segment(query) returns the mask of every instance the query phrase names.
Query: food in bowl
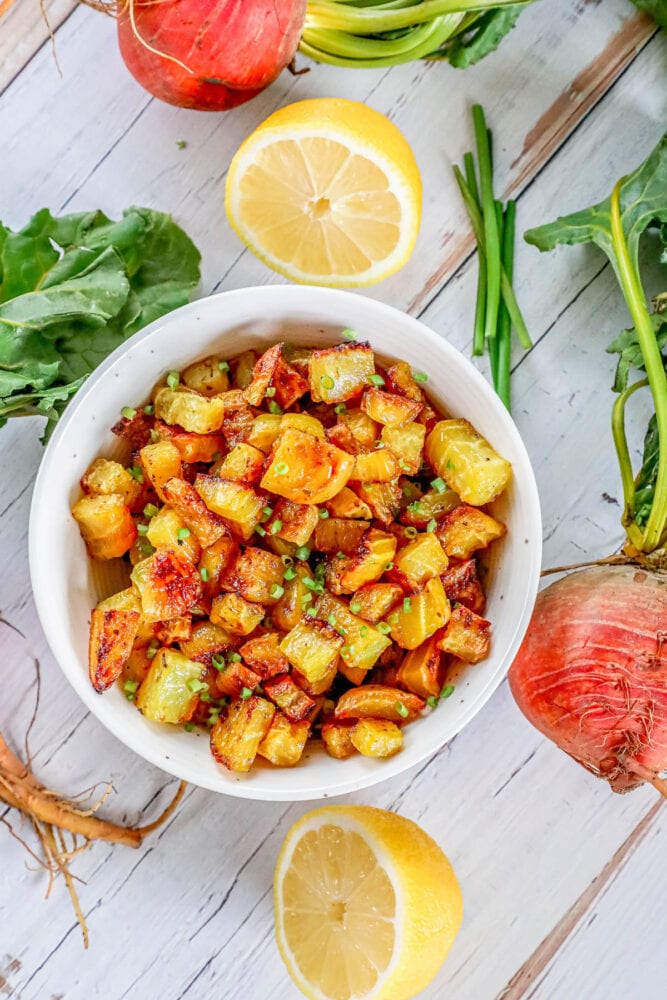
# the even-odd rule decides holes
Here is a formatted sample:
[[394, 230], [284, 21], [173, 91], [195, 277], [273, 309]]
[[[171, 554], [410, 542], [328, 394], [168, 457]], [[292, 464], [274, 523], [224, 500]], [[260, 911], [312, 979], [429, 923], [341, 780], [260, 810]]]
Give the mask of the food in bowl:
[[486, 508], [509, 484], [512, 466], [464, 419], [450, 419], [436, 411], [423, 389], [428, 377], [401, 361], [379, 366], [370, 345], [345, 330], [342, 344], [310, 350], [277, 342], [260, 356], [252, 349], [228, 360], [212, 355], [162, 379], [142, 407], [125, 406], [114, 432], [127, 441], [129, 465], [98, 457], [80, 480], [84, 494], [72, 510], [92, 559], [127, 559], [130, 586], [98, 604], [91, 616], [89, 662], [91, 683], [100, 694], [117, 682], [148, 720], [167, 725], [209, 728], [213, 758], [232, 771], [249, 771], [257, 756], [283, 768], [298, 764], [308, 740], [318, 735], [331, 757], [390, 757], [402, 748], [402, 728], [448, 694], [447, 673], [455, 661], [478, 662], [489, 653], [491, 623], [483, 617], [485, 599], [478, 559], [506, 529]]

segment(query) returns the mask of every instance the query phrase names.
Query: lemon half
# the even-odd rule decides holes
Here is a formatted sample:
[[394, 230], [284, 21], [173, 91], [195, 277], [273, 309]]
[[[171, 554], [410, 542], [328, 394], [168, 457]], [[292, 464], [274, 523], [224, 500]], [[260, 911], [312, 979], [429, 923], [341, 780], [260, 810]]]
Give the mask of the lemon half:
[[413, 250], [420, 225], [422, 188], [419, 171], [409, 144], [396, 126], [383, 115], [361, 103], [343, 99], [313, 99], [291, 104], [268, 117], [242, 144], [231, 162], [226, 185], [225, 203], [229, 222], [248, 248], [273, 269], [295, 281], [339, 287], [365, 286], [381, 281], [404, 265]]
[[305, 814], [288, 832], [275, 869], [274, 888], [275, 927], [278, 948], [292, 978], [305, 996], [313, 1000], [404, 1000], [417, 995], [435, 976], [452, 945], [462, 920], [462, 896], [453, 868], [439, 846], [415, 823], [392, 813], [366, 806], [331, 806]]

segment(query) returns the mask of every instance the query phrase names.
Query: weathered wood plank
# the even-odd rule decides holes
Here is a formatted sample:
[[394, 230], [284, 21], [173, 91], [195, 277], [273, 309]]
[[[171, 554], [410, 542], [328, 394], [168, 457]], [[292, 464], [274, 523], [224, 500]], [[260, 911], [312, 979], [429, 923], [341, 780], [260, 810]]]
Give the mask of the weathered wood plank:
[[57, 63], [57, 48], [51, 41], [58, 29], [77, 6], [72, 0], [23, 0], [8, 0], [9, 5], [4, 13], [5, 3], [0, 2], [0, 95], [18, 75], [43, 45], [51, 45], [51, 56]]

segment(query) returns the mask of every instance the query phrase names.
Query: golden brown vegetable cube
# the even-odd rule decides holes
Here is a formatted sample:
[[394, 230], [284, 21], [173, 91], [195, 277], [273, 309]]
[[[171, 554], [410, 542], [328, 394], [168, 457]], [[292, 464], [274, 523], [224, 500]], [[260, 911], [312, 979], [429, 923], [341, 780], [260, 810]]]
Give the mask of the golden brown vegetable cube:
[[401, 472], [397, 457], [388, 449], [383, 449], [372, 452], [360, 454], [356, 456], [353, 470], [350, 479], [356, 481], [365, 483], [378, 482], [384, 483], [396, 479]]
[[277, 439], [271, 454], [268, 466], [261, 481], [262, 488], [273, 492], [297, 503], [308, 504], [322, 503], [337, 494], [348, 481], [354, 464], [353, 457], [326, 442], [289, 426]]
[[143, 410], [140, 410], [131, 418], [122, 417], [111, 429], [114, 434], [126, 441], [130, 444], [133, 451], [142, 448], [150, 439], [154, 421], [153, 416], [146, 415]]
[[250, 384], [253, 374], [253, 370], [259, 355], [255, 350], [248, 350], [230, 360], [230, 366], [233, 377], [234, 386], [238, 389], [243, 390]]
[[123, 611], [134, 611], [141, 612], [141, 601], [138, 591], [132, 586], [121, 591], [99, 602], [97, 606], [97, 610], [104, 611], [110, 611], [114, 610]]
[[200, 621], [193, 625], [190, 637], [186, 640], [181, 641], [180, 646], [181, 652], [190, 659], [201, 663], [207, 666], [211, 666], [212, 656], [227, 652], [231, 649], [237, 640], [232, 634], [209, 621]]
[[354, 553], [357, 549], [365, 532], [370, 526], [370, 521], [335, 518], [318, 519], [314, 537], [314, 547], [318, 552], [331, 553], [342, 552], [348, 554]]
[[[154, 646], [150, 648], [148, 643], [144, 640], [136, 639], [128, 658], [125, 662], [120, 676], [121, 686], [128, 680], [135, 681], [140, 685], [144, 681], [152, 662], [152, 656], [155, 652]], [[151, 649], [151, 657], [147, 656], [149, 648]]]
[[356, 750], [351, 740], [351, 733], [355, 723], [341, 720], [337, 721], [332, 719], [322, 724], [321, 735], [327, 753], [334, 758], [342, 760], [353, 756]]
[[130, 610], [102, 610], [98, 608], [92, 611], [89, 645], [89, 673], [92, 686], [100, 693], [107, 689], [120, 675], [127, 660], [130, 656], [137, 632], [140, 616], [138, 612]]
[[337, 719], [350, 718], [368, 718], [385, 719], [398, 723], [413, 721], [425, 707], [424, 700], [411, 693], [396, 688], [373, 684], [367, 684], [360, 687], [348, 689], [338, 700], [334, 714]]
[[391, 391], [407, 397], [410, 399], [420, 402], [424, 402], [424, 393], [415, 380], [412, 371], [411, 367], [406, 361], [399, 361], [387, 368], [385, 374], [385, 380]]
[[289, 669], [289, 662], [279, 648], [280, 636], [275, 632], [271, 632], [247, 641], [240, 647], [239, 652], [245, 662], [264, 680], [282, 673], [287, 673]]
[[440, 420], [427, 437], [425, 448], [425, 457], [438, 474], [452, 489], [456, 491], [464, 502], [477, 506], [481, 506], [491, 502], [506, 488], [511, 478], [512, 469], [510, 463], [496, 452], [486, 439], [482, 437], [468, 421], [461, 419]]
[[215, 759], [232, 771], [243, 772], [249, 771], [255, 759], [258, 748], [268, 731], [275, 713], [275, 706], [263, 698], [254, 695], [246, 699], [233, 702], [230, 707], [226, 718], [221, 717], [212, 727], [210, 740], [212, 753]]
[[263, 681], [263, 687], [266, 694], [291, 721], [299, 721], [307, 717], [314, 707], [316, 703], [293, 679], [289, 674], [280, 674]]
[[237, 557], [239, 550], [238, 542], [228, 536], [224, 536], [203, 551], [199, 563], [200, 575], [204, 583], [204, 593], [210, 600], [220, 592], [220, 582], [227, 570], [233, 563]]
[[215, 460], [217, 456], [225, 450], [225, 438], [219, 434], [210, 434], [206, 435], [192, 433], [160, 421], [156, 421], [155, 430], [161, 440], [167, 441], [176, 447], [183, 462], [188, 463], [209, 463]]
[[359, 720], [351, 730], [350, 737], [353, 746], [364, 756], [375, 758], [389, 758], [401, 750], [403, 743], [403, 736], [401, 731], [395, 723], [385, 719], [377, 719], [365, 718]]
[[478, 662], [487, 656], [490, 645], [490, 633], [491, 623], [463, 606], [454, 607], [449, 621], [439, 642], [439, 646], [441, 650], [467, 662], [474, 663]]
[[180, 643], [186, 641], [190, 638], [192, 631], [192, 619], [191, 615], [187, 615], [170, 619], [160, 622], [154, 623], [154, 634], [159, 643], [164, 646], [169, 646], [176, 642]]
[[198, 474], [195, 480], [194, 487], [208, 508], [222, 517], [234, 535], [244, 540], [249, 539], [261, 519], [264, 502], [260, 496], [251, 489], [239, 483], [214, 476]]
[[423, 589], [410, 596], [408, 608], [400, 604], [392, 615], [396, 615], [398, 620], [392, 625], [391, 636], [398, 645], [407, 650], [415, 649], [437, 630], [445, 626], [449, 618], [451, 611], [440, 577], [435, 577], [427, 582]]
[[310, 720], [295, 722], [290, 720], [280, 712], [276, 712], [268, 732], [258, 747], [258, 753], [273, 764], [280, 767], [293, 767], [299, 762], [306, 744], [310, 730]]
[[325, 503], [326, 508], [331, 516], [342, 518], [354, 518], [369, 519], [373, 516], [370, 507], [363, 501], [348, 487], [344, 487], [338, 494]]
[[323, 679], [327, 674], [332, 664], [336, 662], [344, 640], [342, 636], [326, 623], [312, 618], [304, 618], [285, 636], [280, 645], [280, 649], [292, 665], [311, 682]]
[[253, 421], [246, 442], [250, 444], [264, 454], [268, 454], [271, 448], [281, 431], [281, 423], [282, 419], [280, 414], [264, 413], [260, 413]]
[[154, 657], [145, 679], [139, 689], [136, 702], [137, 706], [147, 718], [160, 723], [180, 724], [190, 719], [198, 701], [197, 683], [201, 680], [203, 672], [202, 664], [190, 660], [177, 650], [161, 648]]
[[364, 681], [369, 671], [360, 667], [351, 666], [344, 662], [341, 657], [338, 666], [338, 672], [341, 674], [355, 686], [360, 686]]
[[207, 397], [211, 397], [227, 391], [229, 387], [229, 376], [224, 362], [218, 356], [210, 356], [188, 366], [182, 373], [182, 380], [186, 387]]
[[193, 533], [186, 534], [189, 530], [180, 514], [170, 506], [164, 506], [150, 519], [146, 536], [149, 543], [157, 549], [165, 547], [177, 550], [193, 562], [198, 561], [201, 551], [201, 547], [197, 536]]
[[401, 472], [410, 475], [417, 475], [421, 466], [426, 432], [426, 428], [421, 424], [413, 422], [397, 427], [385, 426], [382, 431], [381, 440], [387, 449], [396, 456]]
[[356, 616], [350, 609], [347, 604], [325, 591], [319, 598], [315, 607], [316, 616], [343, 635], [344, 643], [340, 650], [340, 659], [350, 667], [366, 671], [372, 667], [386, 648], [391, 644], [391, 640], [363, 619]]
[[254, 692], [260, 681], [259, 675], [240, 661], [232, 661], [226, 663], [223, 668], [218, 671], [215, 680], [215, 684], [217, 691], [220, 695], [234, 699], [241, 697], [245, 687], [246, 696], [248, 691]]
[[259, 604], [275, 604], [283, 594], [282, 586], [284, 566], [279, 556], [259, 548], [248, 546], [238, 556], [234, 563], [229, 566], [221, 581], [221, 585], [224, 590], [239, 594], [248, 601]]
[[325, 440], [325, 430], [323, 425], [320, 420], [308, 413], [285, 413], [281, 418], [280, 428], [281, 432], [290, 427], [312, 435], [321, 440]]
[[354, 408], [338, 415], [338, 422], [348, 428], [353, 436], [360, 445], [369, 447], [374, 445], [379, 436], [381, 428], [361, 409]]
[[76, 521], [90, 556], [96, 559], [110, 559], [120, 557], [131, 548], [137, 536], [137, 529], [128, 508], [120, 494], [90, 495], [82, 497], [72, 508], [72, 514]]
[[266, 531], [298, 546], [305, 545], [309, 540], [319, 521], [319, 511], [315, 505], [295, 503], [281, 497], [273, 508], [273, 514], [265, 525]]
[[330, 664], [325, 675], [319, 679], [310, 681], [294, 667], [291, 671], [291, 676], [298, 686], [310, 696], [315, 699], [329, 691], [333, 684], [338, 674], [338, 668], [341, 663], [340, 659]]
[[284, 582], [284, 594], [272, 609], [271, 616], [275, 625], [283, 631], [290, 631], [303, 617], [306, 604], [312, 602], [312, 594], [302, 580], [310, 577], [311, 571], [307, 566], [297, 563], [294, 568], [297, 575], [292, 579]]
[[141, 484], [135, 480], [128, 470], [118, 462], [105, 459], [97, 458], [81, 479], [81, 486], [85, 493], [99, 495], [119, 494], [130, 508], [142, 492]]
[[437, 535], [447, 555], [457, 559], [467, 559], [475, 552], [486, 547], [506, 533], [504, 525], [479, 509], [465, 504], [460, 504], [444, 517], [436, 529]]
[[350, 610], [368, 622], [375, 623], [381, 620], [403, 597], [403, 590], [401, 586], [395, 583], [387, 582], [378, 583], [365, 585], [354, 593], [350, 601]]
[[283, 343], [277, 343], [262, 354], [255, 364], [251, 381], [244, 390], [244, 396], [251, 405], [258, 406], [264, 398], [268, 388], [272, 387], [274, 400], [282, 407], [290, 407], [307, 392], [309, 387], [306, 379], [282, 357]]
[[406, 525], [425, 529], [432, 520], [441, 520], [444, 515], [456, 507], [460, 502], [458, 495], [452, 490], [445, 488], [443, 492], [432, 489], [412, 500], [401, 513], [400, 518], [401, 523]]
[[422, 406], [420, 402], [373, 387], [366, 390], [361, 401], [361, 408], [374, 422], [393, 427], [398, 427], [415, 419], [420, 413]]
[[224, 415], [222, 427], [222, 432], [228, 447], [232, 448], [238, 444], [247, 440], [250, 434], [255, 417], [255, 413], [245, 401], [240, 390], [235, 389], [225, 393], [220, 397], [223, 401], [224, 409]]
[[213, 601], [211, 606], [210, 619], [214, 624], [219, 625], [222, 629], [235, 635], [248, 635], [254, 630], [264, 617], [264, 608], [260, 605], [249, 602], [239, 595], [230, 593], [218, 595]]
[[191, 484], [181, 479], [172, 479], [164, 483], [162, 489], [166, 502], [177, 511], [189, 529], [193, 531], [204, 548], [212, 545], [227, 533], [225, 524], [221, 517], [210, 511], [200, 496]]
[[369, 383], [375, 372], [374, 355], [369, 343], [345, 343], [334, 347], [314, 350], [310, 358], [308, 371], [311, 397], [315, 402], [340, 403], [360, 394]]
[[246, 486], [255, 486], [261, 478], [263, 465], [265, 458], [264, 453], [252, 445], [242, 441], [234, 447], [224, 458], [214, 472], [221, 478], [241, 483]]
[[154, 444], [147, 445], [141, 449], [140, 454], [141, 463], [147, 476], [160, 498], [164, 501], [164, 496], [162, 492], [162, 485], [173, 477], [181, 478], [182, 473], [181, 454], [175, 445], [169, 441], [160, 441]]
[[393, 560], [396, 549], [396, 540], [393, 535], [374, 529], [369, 529], [365, 534], [355, 554], [341, 559], [336, 556], [330, 557], [327, 562], [327, 583], [334, 594], [352, 593], [364, 585], [378, 580]]
[[189, 613], [202, 597], [202, 583], [198, 570], [186, 556], [177, 550], [169, 548], [159, 548], [152, 556], [137, 564], [132, 571], [131, 578], [141, 596], [143, 619], [155, 622], [181, 617]]
[[203, 396], [184, 386], [178, 386], [174, 389], [164, 386], [157, 391], [154, 404], [156, 417], [168, 424], [175, 424], [190, 432], [201, 434], [210, 434], [218, 431], [223, 427], [224, 411], [224, 401], [220, 395], [209, 397]]
[[477, 574], [477, 567], [475, 559], [471, 558], [462, 562], [451, 563], [446, 572], [441, 576], [446, 595], [452, 604], [459, 602], [479, 615], [483, 613], [485, 606], [485, 595]]
[[362, 452], [364, 448], [355, 437], [349, 427], [340, 423], [326, 429], [326, 438], [331, 444], [352, 455], [357, 455]]
[[401, 548], [396, 555], [392, 574], [407, 590], [418, 591], [429, 579], [442, 575], [448, 564], [448, 560], [441, 544], [435, 533], [423, 533]]
[[398, 480], [384, 483], [376, 482], [363, 482], [354, 484], [354, 490], [363, 502], [367, 504], [371, 510], [373, 517], [378, 520], [384, 525], [388, 526], [393, 522], [399, 510], [402, 494], [400, 483]]
[[446, 665], [440, 649], [438, 643], [442, 633], [436, 633], [420, 645], [406, 654], [398, 669], [397, 678], [397, 683], [417, 695], [425, 699], [432, 696], [437, 697], [442, 689], [445, 677]]

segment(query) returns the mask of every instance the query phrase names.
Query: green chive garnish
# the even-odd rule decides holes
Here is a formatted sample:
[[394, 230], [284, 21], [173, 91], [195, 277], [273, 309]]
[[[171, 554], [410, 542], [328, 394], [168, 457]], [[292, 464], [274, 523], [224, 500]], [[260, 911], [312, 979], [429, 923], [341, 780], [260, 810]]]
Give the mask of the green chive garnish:
[[322, 387], [326, 390], [332, 390], [335, 386], [335, 382], [333, 378], [329, 375], [323, 375], [320, 380]]
[[339, 550], [336, 554], [336, 558], [340, 560], [345, 559], [346, 557], [345, 553]]
[[149, 526], [145, 524], [138, 524], [137, 527], [138, 534], [144, 536], [146, 535], [149, 529]]
[[441, 689], [440, 696], [441, 699], [446, 699], [450, 697], [453, 693], [455, 689], [455, 685], [448, 684]]
[[311, 549], [307, 546], [303, 545], [298, 547], [295, 552], [296, 558], [301, 561], [307, 561], [311, 554]]
[[350, 604], [350, 611], [355, 614], [356, 614], [362, 610], [362, 606], [359, 602], [355, 602]]
[[426, 529], [427, 533], [432, 533], [436, 530], [437, 524], [436, 520], [435, 519], [431, 519], [428, 523]]
[[399, 701], [395, 703], [395, 708], [397, 712], [402, 718], [406, 718], [409, 714], [407, 707], [401, 702]]
[[190, 536], [190, 530], [186, 527], [178, 529], [177, 536], [179, 540], [184, 540]]
[[240, 654], [236, 652], [233, 652], [228, 654], [228, 658], [230, 662], [240, 662], [242, 658]]
[[437, 708], [439, 702], [437, 698], [433, 696], [429, 696], [426, 700], [428, 706], [433, 709]]
[[265, 506], [262, 510], [262, 512], [263, 516], [267, 518], [271, 516], [273, 512], [273, 508], [269, 506]]
[[284, 587], [278, 584], [274, 583], [270, 590], [270, 595], [272, 599], [278, 599], [282, 597], [284, 593]]
[[334, 408], [334, 412], [339, 415], [347, 413], [347, 408], [345, 403], [339, 403]]
[[395, 626], [398, 622], [399, 618], [398, 613], [395, 612], [388, 616], [387, 621], [391, 626]]
[[270, 398], [274, 397], [276, 392], [276, 388], [273, 386], [269, 386], [265, 391], [265, 396], [269, 398]]
[[192, 732], [195, 728], [194, 724], [191, 722], [186, 722], [183, 727], [186, 732]]
[[283, 461], [281, 461], [275, 464], [274, 469], [275, 474], [280, 475], [286, 475], [289, 471], [289, 467], [287, 463]]
[[144, 406], [143, 411], [145, 415], [153, 415], [154, 411], [154, 406], [150, 404]]
[[408, 614], [411, 610], [411, 598], [408, 596], [403, 599], [403, 611]]
[[123, 689], [126, 693], [130, 693], [135, 694], [139, 686], [139, 682], [135, 680], [126, 680], [123, 685]]
[[144, 479], [143, 471], [141, 467], [137, 465], [127, 468], [127, 470], [134, 480], [135, 479], [138, 483], [143, 483]]
[[369, 382], [373, 385], [377, 387], [383, 386], [385, 383], [384, 379], [378, 374], [373, 374], [369, 376]]
[[275, 401], [271, 400], [268, 405], [269, 412], [272, 414], [282, 414], [283, 411], [281, 406]]
[[223, 372], [228, 372], [230, 367], [228, 362], [226, 361], [220, 361], [217, 366], [220, 371]]
[[325, 509], [320, 509], [319, 512], [319, 518], [322, 519], [326, 519], [330, 517], [329, 512]]
[[262, 526], [258, 524], [254, 529], [256, 533], [262, 537], [266, 535], [266, 531]]
[[357, 336], [353, 330], [347, 328], [342, 331], [341, 335], [345, 340], [350, 341], [355, 341]]
[[333, 627], [336, 627], [337, 621], [335, 616], [332, 612], [328, 617], [327, 620], [329, 625]]
[[368, 626], [364, 625], [362, 625], [359, 630], [359, 634], [362, 638], [363, 637], [367, 636], [369, 631]]
[[211, 659], [211, 663], [214, 668], [219, 671], [223, 671], [226, 667], [226, 662], [223, 654], [214, 654]]
[[156, 642], [151, 642], [146, 651], [147, 658], [151, 659], [157, 654], [159, 647]]
[[282, 530], [283, 526], [283, 522], [278, 519], [271, 524], [270, 529], [270, 533], [273, 535], [278, 534]]
[[203, 566], [200, 570], [200, 576], [203, 582], [208, 582], [209, 578], [209, 573], [207, 568]]
[[167, 376], [167, 384], [172, 390], [179, 384], [180, 380], [180, 376], [178, 372], [174, 371], [170, 371]]
[[445, 492], [447, 488], [445, 482], [440, 476], [431, 481], [430, 485], [437, 493], [441, 494]]
[[289, 566], [284, 571], [283, 577], [287, 582], [293, 579], [297, 576], [296, 572], [293, 567]]
[[158, 511], [158, 507], [153, 504], [149, 503], [144, 507], [143, 514], [149, 519], [157, 515]]
[[412, 526], [405, 527], [405, 537], [412, 539], [416, 537], [418, 533], [416, 527]]
[[193, 693], [197, 693], [208, 690], [208, 685], [204, 682], [198, 679], [192, 679], [187, 682], [187, 686], [189, 690]]
[[381, 621], [377, 623], [376, 627], [379, 632], [384, 635], [388, 634], [391, 630], [391, 626], [385, 621]]
[[418, 382], [424, 383], [428, 381], [428, 376], [426, 373], [418, 371], [414, 372], [413, 370], [413, 379]]
[[131, 420], [135, 417], [137, 412], [133, 407], [126, 406], [121, 409], [121, 415], [126, 419]]

